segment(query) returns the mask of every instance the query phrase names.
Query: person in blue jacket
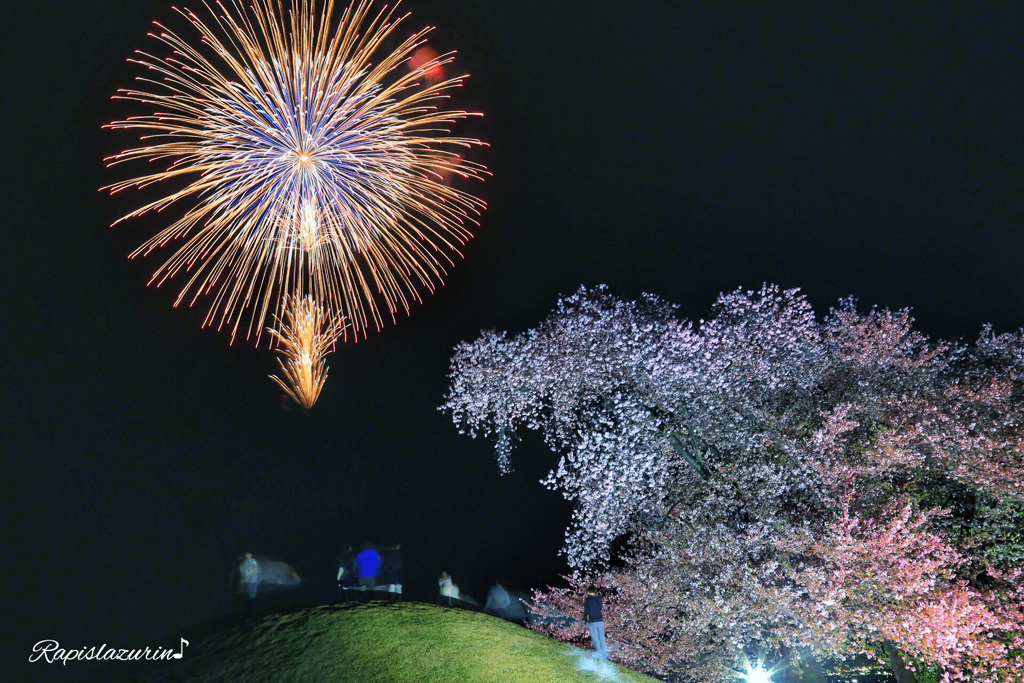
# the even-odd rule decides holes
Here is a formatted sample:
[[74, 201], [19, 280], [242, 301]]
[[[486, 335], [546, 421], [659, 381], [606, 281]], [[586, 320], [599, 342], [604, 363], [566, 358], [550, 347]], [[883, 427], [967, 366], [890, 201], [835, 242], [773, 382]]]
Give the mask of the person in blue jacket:
[[363, 590], [372, 592], [376, 585], [382, 561], [380, 555], [375, 549], [367, 544], [356, 557], [353, 564], [355, 573], [357, 578], [357, 585]]
[[607, 655], [603, 617], [603, 603], [601, 598], [596, 595], [595, 587], [590, 587], [587, 591], [588, 596], [584, 602], [584, 616], [588, 625], [596, 656], [602, 659], [607, 659]]

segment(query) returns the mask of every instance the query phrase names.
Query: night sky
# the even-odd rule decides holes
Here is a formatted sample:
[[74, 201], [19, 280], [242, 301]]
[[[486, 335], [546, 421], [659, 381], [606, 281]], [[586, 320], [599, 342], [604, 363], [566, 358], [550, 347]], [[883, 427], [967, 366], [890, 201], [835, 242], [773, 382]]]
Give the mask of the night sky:
[[406, 553], [406, 594], [432, 600], [441, 569], [478, 600], [494, 578], [517, 590], [556, 582], [566, 566], [557, 555], [571, 507], [537, 482], [556, 461], [534, 434], [513, 454], [517, 472], [500, 478], [490, 443], [461, 436], [437, 406], [442, 403], [452, 346], [490, 327], [519, 332], [543, 319], [560, 295], [603, 282], [626, 298], [650, 291], [679, 304], [682, 316], [702, 318], [720, 291], [770, 282], [804, 289], [820, 313], [848, 294], [869, 305], [913, 308], [921, 329], [932, 336], [974, 338], [985, 321], [1006, 332], [1024, 325], [1024, 61], [1024, 10], [1020, 3], [932, 3], [929, 8], [867, 10], [852, 2], [785, 13], [718, 2], [607, 3], [414, 0], [410, 25], [437, 24], [435, 47], [459, 49], [459, 66], [473, 74], [456, 104], [487, 114], [470, 131], [492, 145], [477, 156], [494, 174], [481, 191], [490, 208], [445, 286], [396, 324], [331, 356], [329, 381], [312, 413], [283, 409], [280, 391], [265, 377], [274, 370], [273, 355], [198, 326], [204, 309], [172, 309], [174, 286], [144, 287], [160, 256], [130, 262], [125, 255], [165, 223], [147, 219], [109, 230], [108, 225], [139, 202], [130, 191], [114, 199], [96, 189], [125, 176], [105, 169], [101, 159], [130, 145], [131, 137], [99, 130], [102, 124], [140, 110], [108, 98], [138, 73], [124, 58], [156, 43], [144, 36], [155, 18], [180, 28], [167, 0], [19, 3], [3, 16], [5, 472], [4, 587], [19, 611], [7, 610], [4, 662], [25, 660], [35, 642], [49, 638], [68, 646], [174, 644], [192, 625], [224, 616], [232, 602], [226, 585], [237, 554], [248, 549], [286, 560], [308, 579], [307, 600], [329, 592], [340, 545], [367, 540], [402, 543]]

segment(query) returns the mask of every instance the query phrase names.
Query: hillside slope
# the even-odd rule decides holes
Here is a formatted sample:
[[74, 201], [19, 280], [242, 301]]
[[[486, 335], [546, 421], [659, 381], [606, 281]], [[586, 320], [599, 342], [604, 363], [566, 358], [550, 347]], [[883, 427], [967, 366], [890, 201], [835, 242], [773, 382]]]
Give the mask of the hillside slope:
[[518, 626], [484, 614], [420, 603], [372, 604], [323, 606], [259, 618], [192, 644], [183, 659], [161, 665], [149, 679], [167, 681], [358, 681], [393, 683], [559, 683], [599, 681], [650, 682], [655, 679], [600, 661], [564, 644]]

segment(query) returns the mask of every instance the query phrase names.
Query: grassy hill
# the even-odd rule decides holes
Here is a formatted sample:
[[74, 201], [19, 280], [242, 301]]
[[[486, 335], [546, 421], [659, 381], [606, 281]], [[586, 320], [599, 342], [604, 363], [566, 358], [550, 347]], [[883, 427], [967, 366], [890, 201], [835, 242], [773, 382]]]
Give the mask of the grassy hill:
[[150, 678], [163, 681], [360, 681], [388, 683], [558, 683], [602, 681], [651, 682], [655, 679], [604, 662], [599, 663], [566, 645], [518, 626], [484, 614], [420, 603], [370, 604], [323, 606], [259, 618], [191, 644], [183, 659], [161, 665]]

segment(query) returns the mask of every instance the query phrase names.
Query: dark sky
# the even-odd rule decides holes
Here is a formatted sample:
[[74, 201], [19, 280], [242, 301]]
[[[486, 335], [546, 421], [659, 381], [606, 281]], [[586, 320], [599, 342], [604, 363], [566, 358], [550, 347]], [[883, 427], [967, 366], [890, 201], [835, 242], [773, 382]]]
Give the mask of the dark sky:
[[865, 305], [913, 306], [922, 329], [933, 336], [973, 338], [985, 321], [1004, 331], [1024, 325], [1024, 62], [1024, 8], [1018, 3], [931, 3], [929, 8], [859, 9], [865, 3], [834, 3], [788, 12], [717, 2], [607, 3], [415, 0], [413, 24], [437, 24], [436, 46], [461, 50], [459, 63], [473, 74], [458, 103], [487, 113], [475, 131], [493, 146], [480, 157], [495, 174], [482, 190], [490, 205], [479, 231], [444, 288], [392, 328], [333, 355], [327, 388], [311, 414], [282, 410], [279, 391], [267, 380], [273, 358], [198, 327], [201, 311], [171, 309], [173, 290], [144, 287], [158, 259], [129, 263], [126, 254], [162, 224], [153, 220], [107, 229], [136, 199], [111, 199], [96, 188], [119, 178], [100, 162], [128, 142], [99, 125], [134, 111], [108, 99], [137, 73], [123, 61], [135, 49], [154, 45], [145, 35], [153, 18], [174, 22], [169, 0], [72, 3], [20, 2], [3, 16], [4, 229], [5, 449], [5, 590], [22, 609], [3, 659], [26, 657], [33, 643], [49, 637], [68, 645], [173, 643], [192, 624], [225, 614], [227, 577], [237, 553], [248, 548], [290, 561], [315, 586], [328, 586], [339, 544], [370, 539], [401, 542], [406, 550], [407, 592], [428, 599], [443, 567], [471, 594], [482, 597], [492, 577], [522, 589], [555, 581], [564, 567], [556, 556], [570, 508], [536, 482], [555, 461], [535, 437], [524, 440], [515, 475], [499, 477], [489, 444], [462, 437], [440, 412], [451, 348], [487, 327], [519, 331], [541, 320], [561, 294], [601, 282], [630, 298], [648, 290], [678, 303], [684, 316], [702, 317], [720, 291], [768, 282], [803, 288], [821, 313], [842, 296], [857, 295]]

